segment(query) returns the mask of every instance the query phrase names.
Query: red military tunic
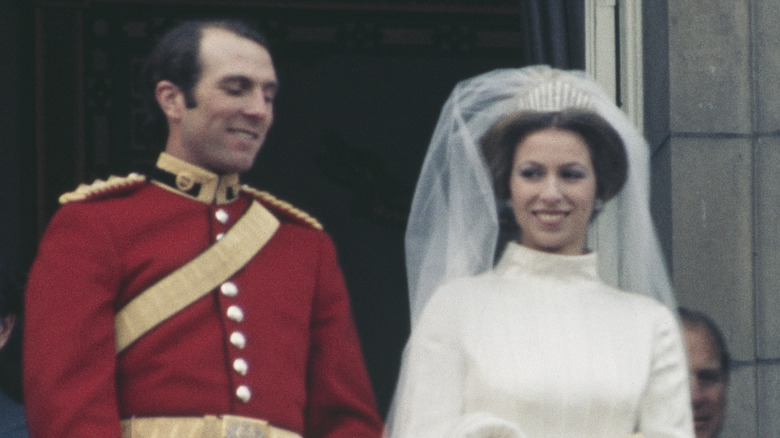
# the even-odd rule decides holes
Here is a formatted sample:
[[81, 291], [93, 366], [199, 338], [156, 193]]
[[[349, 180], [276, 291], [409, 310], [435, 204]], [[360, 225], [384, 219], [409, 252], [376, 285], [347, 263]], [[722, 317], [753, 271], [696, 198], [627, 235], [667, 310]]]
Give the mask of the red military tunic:
[[[382, 428], [364, 366], [345, 287], [332, 242], [325, 233], [308, 224], [306, 216], [295, 209], [264, 200], [251, 190], [239, 190], [237, 176], [219, 177], [163, 154], [158, 165], [168, 170], [155, 179], [170, 179], [171, 188], [159, 182], [122, 180], [77, 191], [73, 197], [86, 199], [68, 203], [55, 214], [44, 236], [27, 286], [24, 364], [25, 403], [32, 437], [121, 437], [120, 418], [166, 416], [239, 415], [267, 420], [273, 425], [301, 433], [306, 437], [379, 437]], [[131, 299], [208, 248], [240, 218], [253, 200], [260, 200], [282, 223], [264, 247], [225, 283], [158, 326], [117, 356], [115, 350], [114, 315]]]

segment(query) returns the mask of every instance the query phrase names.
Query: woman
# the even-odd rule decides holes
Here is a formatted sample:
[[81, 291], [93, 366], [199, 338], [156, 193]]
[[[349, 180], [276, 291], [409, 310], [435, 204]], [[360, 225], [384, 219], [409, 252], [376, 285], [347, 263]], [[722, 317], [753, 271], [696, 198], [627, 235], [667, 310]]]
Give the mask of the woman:
[[[593, 82], [582, 75], [538, 67], [490, 72], [459, 84], [446, 103], [420, 177], [407, 232], [407, 251], [412, 313], [412, 333], [405, 352], [400, 379], [388, 427], [390, 437], [620, 437], [639, 432], [648, 437], [693, 437], [685, 362], [678, 325], [670, 309], [646, 294], [673, 306], [673, 299], [648, 212], [648, 161], [646, 144], [628, 121]], [[620, 246], [612, 249], [620, 265], [620, 285], [636, 293], [627, 293], [601, 282], [597, 273], [597, 255], [585, 248], [588, 224], [602, 204], [613, 198], [614, 226]], [[520, 229], [493, 267], [502, 210], [508, 210], [510, 221]]]

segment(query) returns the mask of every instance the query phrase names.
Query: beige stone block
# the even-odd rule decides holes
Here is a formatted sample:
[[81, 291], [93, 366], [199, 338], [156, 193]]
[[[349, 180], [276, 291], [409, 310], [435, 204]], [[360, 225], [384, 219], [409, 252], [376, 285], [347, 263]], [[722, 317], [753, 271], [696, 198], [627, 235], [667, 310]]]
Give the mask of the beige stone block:
[[751, 144], [750, 139], [684, 138], [673, 138], [671, 144], [672, 179], [671, 184], [672, 208], [672, 276], [676, 295], [681, 304], [704, 311], [717, 321], [724, 333], [735, 357], [741, 360], [753, 360], [754, 351], [752, 228], [751, 177], [752, 173]]
[[780, 286], [780, 137], [770, 137], [758, 140], [755, 184], [756, 190], [756, 289], [757, 311], [758, 357], [780, 359]]
[[750, 42], [749, 2], [729, 0], [678, 0], [669, 2], [670, 110], [671, 128], [673, 132], [716, 133], [749, 133], [751, 129]]
[[724, 437], [758, 437], [756, 428], [757, 420], [756, 391], [756, 369], [753, 365], [736, 367], [731, 372], [729, 389], [727, 395], [727, 403], [725, 424], [721, 436]]
[[758, 376], [757, 382], [758, 418], [758, 436], [763, 437], [776, 437], [780, 428], [780, 400], [780, 372], [780, 365], [773, 364], [771, 365], [759, 365], [757, 372]]
[[756, 109], [756, 129], [760, 132], [771, 132], [780, 130], [780, 81], [777, 76], [780, 72], [780, 27], [780, 10], [777, 0], [754, 0], [755, 20], [754, 50], [755, 64]]

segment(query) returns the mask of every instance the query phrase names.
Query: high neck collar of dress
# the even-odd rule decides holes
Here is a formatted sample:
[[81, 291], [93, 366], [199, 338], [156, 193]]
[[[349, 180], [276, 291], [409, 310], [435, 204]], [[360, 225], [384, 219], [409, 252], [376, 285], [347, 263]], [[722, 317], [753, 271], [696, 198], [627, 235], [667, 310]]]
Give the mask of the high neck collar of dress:
[[179, 194], [207, 204], [222, 204], [231, 202], [238, 197], [240, 189], [239, 177], [236, 173], [225, 175], [219, 175], [163, 152], [159, 157], [151, 179], [160, 186]]
[[598, 281], [597, 253], [593, 252], [581, 255], [566, 255], [554, 254], [531, 249], [511, 241], [507, 246], [495, 270], [498, 275], [504, 277], [511, 277], [523, 273], [532, 272], [539, 275], [553, 275], [561, 278], [570, 277], [586, 277]]

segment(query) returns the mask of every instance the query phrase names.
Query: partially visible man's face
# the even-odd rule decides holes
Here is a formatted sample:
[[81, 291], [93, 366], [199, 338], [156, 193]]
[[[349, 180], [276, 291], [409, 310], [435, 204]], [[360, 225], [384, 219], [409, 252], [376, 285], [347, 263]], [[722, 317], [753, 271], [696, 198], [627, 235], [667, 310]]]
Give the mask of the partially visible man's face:
[[702, 327], [685, 325], [685, 340], [688, 356], [691, 392], [696, 438], [716, 438], [722, 429], [725, 413], [728, 376], [722, 368], [719, 360], [717, 346], [714, 340], [707, 330]]
[[204, 30], [200, 47], [201, 75], [194, 89], [195, 108], [185, 108], [180, 121], [180, 145], [172, 153], [189, 162], [216, 173], [244, 172], [251, 167], [273, 121], [273, 102], [278, 86], [276, 75], [270, 55], [265, 48], [253, 41], [225, 30], [212, 28]]

